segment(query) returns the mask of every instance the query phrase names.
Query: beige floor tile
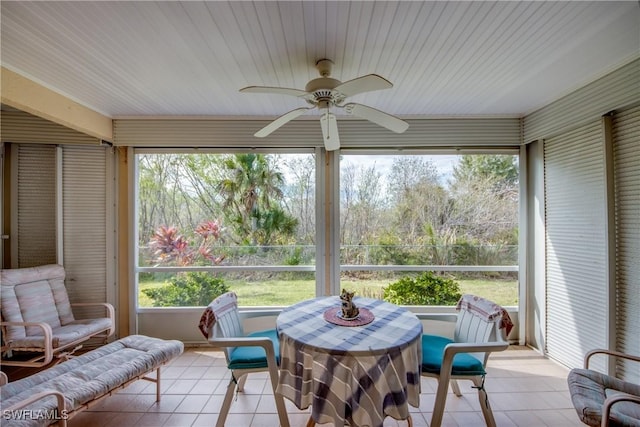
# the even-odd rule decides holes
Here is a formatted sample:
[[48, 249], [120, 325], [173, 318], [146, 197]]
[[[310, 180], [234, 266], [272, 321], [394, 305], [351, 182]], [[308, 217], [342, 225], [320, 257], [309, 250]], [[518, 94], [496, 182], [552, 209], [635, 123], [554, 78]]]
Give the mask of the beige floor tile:
[[189, 366], [181, 373], [179, 378], [182, 379], [194, 379], [198, 380], [202, 378], [204, 374], [204, 370], [200, 367]]
[[233, 414], [244, 413], [255, 413], [259, 402], [262, 395], [245, 395], [239, 394], [236, 399], [232, 402], [231, 407], [229, 412]]
[[[411, 414], [413, 426], [416, 427], [427, 427], [429, 426], [428, 421], [424, 416], [422, 413], [413, 413]], [[403, 427], [408, 424], [407, 423], [401, 424], [403, 423], [399, 424]]]
[[547, 410], [542, 410], [536, 411], [536, 416], [542, 420], [546, 425], [551, 427], [556, 426], [566, 427], [571, 426], [585, 426], [579, 420], [576, 414], [573, 410], [569, 414], [556, 410], [551, 409]]
[[203, 413], [198, 415], [198, 416], [192, 425], [194, 427], [214, 427], [218, 417], [218, 413]]
[[506, 411], [505, 414], [516, 426], [521, 427], [545, 427], [549, 425], [545, 420], [541, 419], [537, 414], [541, 411], [521, 410], [516, 411]]
[[175, 410], [175, 412], [184, 413], [200, 413], [209, 399], [209, 396], [205, 395], [187, 395], [178, 406]]
[[267, 380], [263, 378], [261, 379], [256, 377], [252, 375], [246, 380], [244, 389], [243, 389], [242, 393], [247, 394], [261, 394], [266, 391], [272, 391], [270, 382], [267, 389], [264, 388], [267, 386]]
[[224, 366], [211, 366], [207, 367], [201, 379], [226, 379], [230, 378], [230, 374], [229, 369]]
[[187, 367], [192, 365], [200, 356], [196, 354], [191, 352], [185, 352], [167, 364], [167, 366], [172, 367]]
[[[229, 382], [230, 374], [222, 353], [208, 348], [189, 349], [161, 371], [161, 402], [155, 402], [155, 384], [139, 381], [100, 402], [94, 407], [75, 416], [69, 423], [69, 427], [146, 426], [214, 426]], [[485, 385], [487, 389], [498, 427], [582, 427], [571, 403], [566, 383], [568, 369], [542, 357], [537, 352], [521, 347], [514, 348], [491, 356]], [[244, 393], [234, 396], [226, 425], [234, 427], [277, 427], [278, 421], [272, 389], [267, 372], [249, 375]], [[461, 381], [462, 398], [448, 392], [442, 427], [472, 427], [485, 425], [479, 406], [476, 390], [472, 389], [470, 381]], [[410, 407], [414, 427], [429, 427], [437, 383], [435, 379], [423, 377], [421, 381], [422, 391], [419, 408]], [[310, 413], [310, 409], [300, 410], [286, 398], [285, 402], [291, 427], [305, 427]], [[384, 427], [406, 427], [406, 422], [386, 418]], [[331, 423], [317, 427], [332, 427]]]
[[153, 427], [162, 426], [167, 420], [170, 417], [171, 413], [148, 413], [150, 412], [144, 414], [138, 421], [138, 427]]
[[498, 411], [493, 411], [494, 415], [494, 418], [496, 422], [497, 426], [504, 427], [517, 427], [517, 425], [511, 418], [510, 419], [506, 413]]
[[140, 412], [128, 412], [122, 413], [117, 415], [111, 419], [111, 421], [106, 424], [106, 427], [133, 427], [138, 425], [138, 420], [145, 414]]
[[206, 379], [200, 379], [194, 386], [191, 390], [189, 394], [205, 394], [209, 395], [213, 393], [220, 384], [221, 380], [217, 379], [216, 380]]
[[199, 414], [183, 413], [172, 413], [168, 418], [163, 425], [165, 427], [190, 427], [195, 421]]
[[255, 415], [251, 423], [250, 427], [270, 427], [279, 426], [279, 416], [275, 413], [262, 413], [258, 411]]
[[95, 405], [92, 409], [93, 411], [102, 412], [109, 412], [120, 411], [127, 406], [127, 405], [131, 400], [133, 396], [120, 394], [116, 394], [107, 398], [106, 398]]
[[260, 400], [256, 409], [256, 413], [277, 413], [274, 396], [271, 394], [262, 394]]
[[176, 379], [181, 378], [181, 376], [185, 371], [187, 368], [187, 366], [177, 366], [171, 365], [165, 367], [161, 369], [161, 378], [164, 379]]
[[105, 417], [104, 412], [99, 412], [85, 411], [78, 414], [71, 419], [67, 422], [68, 427], [101, 427], [106, 425], [110, 421], [111, 417]]
[[476, 427], [484, 427], [486, 424], [483, 417], [481, 413], [477, 412], [470, 411], [468, 412], [452, 412], [451, 415], [455, 421], [459, 426]]
[[[161, 389], [161, 393], [166, 393], [166, 392], [173, 384], [176, 380], [174, 379], [166, 379], [161, 377], [161, 383], [160, 381]], [[154, 385], [153, 391], [155, 394], [155, 387]]]
[[[209, 399], [200, 412], [205, 413], [219, 413], [222, 406], [223, 401], [224, 397], [223, 395], [210, 395]], [[233, 406], [233, 401], [232, 404]]]
[[185, 397], [185, 395], [162, 395], [160, 402], [155, 402], [146, 412], [157, 412], [170, 413], [174, 412], [179, 405]]
[[118, 410], [125, 412], [147, 412], [156, 402], [156, 397], [155, 393], [153, 394], [129, 395], [130, 396], [125, 395], [128, 399], [127, 403], [121, 408]]
[[216, 361], [217, 357], [210, 353], [208, 354], [201, 354], [197, 356], [197, 357], [190, 366], [195, 367], [208, 367], [213, 366], [214, 361]]
[[162, 393], [171, 394], [185, 394], [189, 393], [199, 380], [189, 379], [176, 379], [171, 386], [170, 386]]
[[148, 381], [141, 380], [133, 383], [128, 386], [124, 389], [118, 392], [118, 394], [155, 394], [156, 390], [156, 385]]
[[250, 426], [252, 422], [254, 417], [254, 413], [229, 413], [225, 425], [228, 426]]

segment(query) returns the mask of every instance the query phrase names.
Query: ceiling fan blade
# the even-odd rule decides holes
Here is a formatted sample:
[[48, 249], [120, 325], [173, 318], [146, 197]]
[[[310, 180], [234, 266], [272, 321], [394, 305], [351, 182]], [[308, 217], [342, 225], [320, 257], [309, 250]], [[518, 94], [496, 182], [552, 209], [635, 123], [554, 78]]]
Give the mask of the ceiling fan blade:
[[326, 113], [321, 116], [320, 121], [323, 137], [325, 148], [327, 151], [331, 151], [336, 150], [340, 148], [340, 143], [337, 124], [337, 120], [335, 115], [331, 113]]
[[391, 82], [380, 76], [375, 74], [371, 74], [363, 76], [345, 82], [334, 88], [334, 91], [340, 92], [346, 97], [354, 96], [354, 95], [366, 92], [390, 88], [393, 86]]
[[308, 108], [302, 107], [288, 112], [282, 115], [258, 131], [253, 135], [261, 138], [267, 136], [285, 124], [294, 119], [304, 114], [315, 107]]
[[408, 129], [409, 125], [408, 123], [392, 115], [364, 105], [355, 103], [350, 103], [344, 106], [348, 113], [356, 115], [397, 133], [402, 133]]
[[277, 94], [287, 95], [299, 97], [304, 97], [308, 95], [308, 92], [302, 90], [291, 88], [276, 87], [258, 86], [249, 86], [239, 90], [240, 92], [247, 93], [254, 93]]

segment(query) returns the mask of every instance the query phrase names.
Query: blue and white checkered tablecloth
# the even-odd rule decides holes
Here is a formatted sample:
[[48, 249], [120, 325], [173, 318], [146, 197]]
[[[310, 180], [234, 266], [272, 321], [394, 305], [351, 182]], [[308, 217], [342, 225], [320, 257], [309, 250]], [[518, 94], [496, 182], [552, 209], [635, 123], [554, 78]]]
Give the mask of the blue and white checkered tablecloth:
[[360, 307], [368, 308], [376, 317], [371, 323], [361, 326], [340, 326], [326, 321], [322, 315], [328, 309], [340, 306], [339, 297], [322, 297], [301, 302], [282, 311], [277, 320], [281, 357], [279, 392], [301, 409], [312, 407], [311, 417], [318, 423], [332, 422], [336, 426], [342, 426], [347, 422], [352, 426], [382, 427], [384, 418], [390, 416], [396, 419], [407, 419], [409, 415], [408, 404], [419, 407], [422, 324], [415, 315], [408, 310], [383, 301], [365, 298], [355, 298], [354, 302]]

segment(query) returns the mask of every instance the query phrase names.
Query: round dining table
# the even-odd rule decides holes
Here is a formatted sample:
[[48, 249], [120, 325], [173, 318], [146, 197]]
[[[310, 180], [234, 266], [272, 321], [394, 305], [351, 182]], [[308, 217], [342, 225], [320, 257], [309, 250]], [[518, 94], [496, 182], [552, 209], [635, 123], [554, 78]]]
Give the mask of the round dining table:
[[335, 426], [355, 426], [382, 427], [384, 419], [388, 416], [398, 420], [411, 420], [408, 405], [419, 406], [422, 325], [419, 319], [409, 310], [381, 300], [358, 297], [352, 299], [361, 313], [354, 319], [343, 319], [341, 313], [341, 300], [336, 296], [306, 300], [286, 308], [279, 314], [276, 323], [280, 346], [280, 372], [278, 392], [291, 401], [300, 409], [312, 408], [309, 425], [332, 422]]

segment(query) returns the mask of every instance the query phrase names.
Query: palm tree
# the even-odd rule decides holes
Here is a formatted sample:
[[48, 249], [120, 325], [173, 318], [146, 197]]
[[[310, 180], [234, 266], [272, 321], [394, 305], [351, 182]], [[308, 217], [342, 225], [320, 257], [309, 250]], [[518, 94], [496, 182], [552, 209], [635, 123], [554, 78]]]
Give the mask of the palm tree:
[[[223, 198], [223, 208], [229, 222], [234, 228], [238, 236], [244, 241], [256, 245], [260, 239], [260, 244], [269, 244], [275, 231], [282, 232], [286, 234], [290, 234], [290, 227], [280, 227], [278, 223], [258, 220], [267, 216], [272, 209], [281, 210], [280, 203], [283, 197], [281, 187], [285, 184], [283, 175], [278, 169], [273, 167], [268, 157], [262, 154], [248, 153], [250, 154], [236, 154], [225, 159], [224, 166], [227, 176], [220, 181], [218, 189]], [[264, 238], [258, 239], [259, 235]]]

